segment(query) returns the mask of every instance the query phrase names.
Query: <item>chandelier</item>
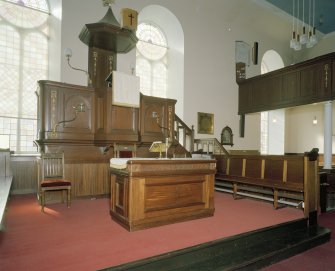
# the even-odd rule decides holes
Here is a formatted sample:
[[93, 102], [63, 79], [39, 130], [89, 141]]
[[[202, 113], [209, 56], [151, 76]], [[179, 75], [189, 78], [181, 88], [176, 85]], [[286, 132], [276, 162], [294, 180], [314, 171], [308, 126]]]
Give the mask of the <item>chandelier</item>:
[[309, 0], [308, 9], [308, 24], [306, 24], [305, 17], [305, 0], [301, 0], [302, 2], [302, 17], [300, 21], [300, 0], [293, 0], [293, 6], [292, 17], [293, 23], [292, 37], [290, 41], [290, 48], [294, 49], [294, 50], [298, 51], [302, 49], [302, 45], [306, 45], [306, 48], [310, 48], [317, 44], [316, 30], [315, 23], [315, 0]]

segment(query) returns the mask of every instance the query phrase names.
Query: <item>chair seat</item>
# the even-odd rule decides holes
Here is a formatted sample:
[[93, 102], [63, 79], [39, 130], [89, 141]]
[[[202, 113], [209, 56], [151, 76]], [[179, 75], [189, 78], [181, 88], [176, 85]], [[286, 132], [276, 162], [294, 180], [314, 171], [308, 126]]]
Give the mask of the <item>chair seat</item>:
[[65, 180], [59, 179], [55, 179], [51, 180], [45, 180], [41, 182], [41, 187], [48, 187], [65, 186], [71, 186], [71, 182]]

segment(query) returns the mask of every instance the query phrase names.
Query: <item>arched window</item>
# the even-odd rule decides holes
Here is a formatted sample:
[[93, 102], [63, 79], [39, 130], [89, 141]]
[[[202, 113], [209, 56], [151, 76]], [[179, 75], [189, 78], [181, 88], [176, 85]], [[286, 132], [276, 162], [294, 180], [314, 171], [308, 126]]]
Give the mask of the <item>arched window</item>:
[[0, 147], [4, 148], [8, 148], [18, 153], [28, 153], [37, 152], [33, 142], [36, 138], [37, 130], [37, 99], [35, 93], [37, 86], [37, 81], [43, 79], [47, 79], [48, 71], [48, 28], [49, 8], [47, 0], [5, 0], [0, 2], [0, 74], [1, 78], [0, 83]]
[[158, 26], [156, 26], [151, 23], [142, 23], [138, 25], [137, 32], [137, 36], [139, 40], [137, 44], [136, 69], [136, 73], [140, 78], [140, 89], [143, 94], [158, 97], [166, 97], [167, 87], [167, 51], [168, 53], [167, 42], [165, 36]]
[[[284, 137], [285, 115], [285, 111], [281, 109], [271, 111], [261, 112], [261, 129], [260, 150], [261, 154], [284, 154]], [[263, 56], [261, 64], [261, 75], [271, 71], [285, 67], [281, 57], [276, 51], [272, 50], [268, 50]]]

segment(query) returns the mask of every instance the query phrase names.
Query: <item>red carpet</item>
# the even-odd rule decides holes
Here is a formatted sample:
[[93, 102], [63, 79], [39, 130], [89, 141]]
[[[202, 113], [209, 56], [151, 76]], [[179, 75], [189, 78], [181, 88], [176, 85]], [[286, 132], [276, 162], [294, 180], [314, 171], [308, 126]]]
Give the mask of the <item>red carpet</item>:
[[44, 214], [40, 212], [40, 207], [36, 201], [36, 197], [32, 195], [11, 197], [8, 204], [8, 211], [6, 215], [5, 231], [0, 233], [0, 270], [96, 270], [148, 257], [241, 233], [304, 217], [302, 210], [287, 208], [273, 210], [271, 204], [249, 199], [233, 200], [231, 195], [220, 193], [215, 193], [215, 217], [206, 218], [159, 227], [130, 233], [110, 219], [108, 199], [86, 200], [74, 200], [70, 209], [66, 209], [66, 204], [59, 204], [47, 205]]

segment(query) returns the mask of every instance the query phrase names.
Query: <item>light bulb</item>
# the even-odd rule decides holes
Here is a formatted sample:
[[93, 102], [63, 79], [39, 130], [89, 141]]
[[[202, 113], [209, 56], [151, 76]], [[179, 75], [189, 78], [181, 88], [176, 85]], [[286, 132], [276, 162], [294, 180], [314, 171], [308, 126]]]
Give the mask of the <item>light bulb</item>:
[[64, 51], [64, 55], [68, 58], [72, 57], [72, 49], [70, 48], [65, 48]]
[[306, 44], [308, 40], [307, 34], [306, 33], [306, 29], [304, 25], [303, 30], [303, 32], [300, 38], [300, 43], [302, 44]]

